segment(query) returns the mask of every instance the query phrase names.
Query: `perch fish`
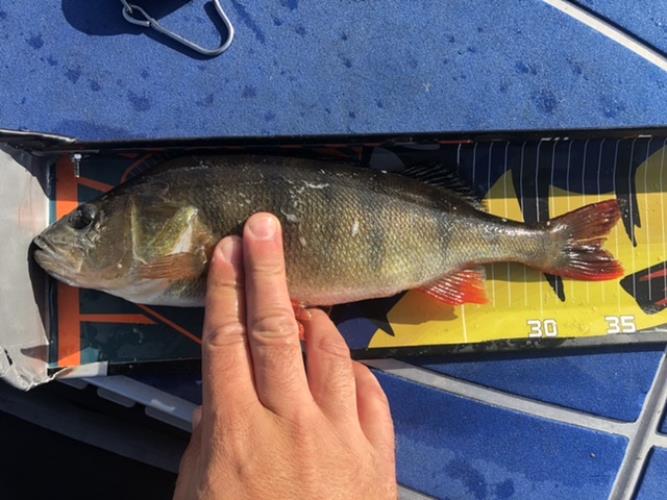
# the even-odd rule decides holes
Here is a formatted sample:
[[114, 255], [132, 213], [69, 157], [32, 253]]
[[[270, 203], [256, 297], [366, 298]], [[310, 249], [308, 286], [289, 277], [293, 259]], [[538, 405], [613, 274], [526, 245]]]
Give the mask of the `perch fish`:
[[354, 166], [306, 159], [263, 156], [189, 156], [172, 160], [134, 178], [79, 207], [34, 238], [36, 262], [53, 277], [74, 286], [101, 290], [137, 303], [178, 306], [202, 306], [204, 301], [207, 264], [216, 243], [225, 235], [240, 234], [245, 221], [256, 211], [275, 213], [283, 227], [289, 292], [293, 300], [308, 305], [328, 305], [389, 296], [410, 289], [420, 289], [446, 304], [485, 303], [481, 265], [498, 262], [518, 262], [550, 274], [582, 280], [616, 279], [624, 273], [619, 263], [601, 245], [621, 214], [615, 199], [593, 204], [533, 226], [487, 214], [476, 202], [422, 169], [424, 180]]

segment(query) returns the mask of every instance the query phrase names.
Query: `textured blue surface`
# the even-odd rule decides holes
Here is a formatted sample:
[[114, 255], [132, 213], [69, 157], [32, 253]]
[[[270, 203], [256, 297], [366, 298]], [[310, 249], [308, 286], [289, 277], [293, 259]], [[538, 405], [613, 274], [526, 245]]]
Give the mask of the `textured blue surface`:
[[656, 447], [653, 451], [646, 469], [639, 489], [635, 500], [652, 500], [663, 499], [667, 490], [667, 450]]
[[439, 497], [483, 499], [488, 498], [605, 498], [609, 492], [624, 451], [625, 439], [559, 424], [492, 407], [437, 391], [387, 375], [379, 374], [379, 378], [390, 399], [397, 432], [397, 454], [399, 481], [412, 488]]
[[[30, 2], [7, 0], [0, 7], [0, 70], [4, 76], [0, 93], [0, 127], [49, 131], [92, 140], [218, 136], [256, 136], [517, 129], [644, 126], [665, 124], [667, 73], [546, 4], [533, 0], [458, 1], [382, 2], [307, 2], [275, 0], [258, 5], [248, 0], [222, 0], [239, 31], [229, 52], [211, 61], [189, 56], [121, 20], [118, 1], [88, 2], [65, 0], [58, 2]], [[150, 2], [150, 7], [165, 23], [205, 44], [214, 45], [219, 41], [199, 0], [175, 10], [183, 1]]]
[[638, 416], [646, 394], [650, 387], [663, 350], [663, 346], [654, 346], [647, 351], [600, 352], [586, 355], [579, 354], [561, 353], [557, 356], [532, 358], [516, 356], [488, 360], [444, 361], [436, 357], [407, 360], [412, 363], [442, 373], [545, 402], [552, 403], [619, 420], [634, 421]]
[[[437, 497], [466, 498], [604, 498], [609, 491], [622, 457], [626, 442], [624, 438], [601, 434], [496, 408], [438, 391], [388, 375], [376, 372], [390, 400], [397, 437], [398, 480], [406, 486]], [[196, 376], [170, 375], [165, 376], [137, 375], [136, 379], [196, 403], [200, 402], [200, 388]]]
[[661, 51], [667, 52], [667, 2], [652, 0], [615, 1], [603, 0], [577, 0], [578, 3], [603, 17]]

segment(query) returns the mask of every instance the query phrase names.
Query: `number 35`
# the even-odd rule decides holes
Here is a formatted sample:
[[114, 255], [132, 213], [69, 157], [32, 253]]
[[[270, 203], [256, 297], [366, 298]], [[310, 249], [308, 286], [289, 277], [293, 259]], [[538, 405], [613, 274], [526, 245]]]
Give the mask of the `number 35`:
[[628, 315], [623, 316], [605, 316], [605, 320], [608, 322], [609, 327], [607, 332], [608, 334], [629, 333], [633, 333], [637, 331], [634, 316]]

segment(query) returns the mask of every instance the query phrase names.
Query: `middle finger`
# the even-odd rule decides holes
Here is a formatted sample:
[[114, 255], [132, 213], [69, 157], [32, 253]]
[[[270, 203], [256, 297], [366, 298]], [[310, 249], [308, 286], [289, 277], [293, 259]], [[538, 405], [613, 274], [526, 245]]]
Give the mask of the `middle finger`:
[[244, 228], [244, 256], [246, 275], [246, 296], [248, 333], [252, 356], [256, 387], [259, 398], [266, 407], [279, 414], [286, 415], [302, 408], [305, 403], [313, 400], [308, 387], [298, 333], [298, 327], [292, 308], [287, 286], [281, 229], [278, 219], [269, 214], [260, 213], [252, 216]]

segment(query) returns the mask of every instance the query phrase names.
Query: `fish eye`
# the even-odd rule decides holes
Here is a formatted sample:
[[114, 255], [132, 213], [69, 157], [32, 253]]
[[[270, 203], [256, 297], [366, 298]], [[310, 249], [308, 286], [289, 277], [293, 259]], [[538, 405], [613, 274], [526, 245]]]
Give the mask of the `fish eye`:
[[95, 219], [96, 214], [96, 210], [94, 206], [86, 204], [81, 206], [74, 212], [69, 216], [68, 222], [71, 227], [77, 230], [81, 230], [86, 228], [90, 226]]

